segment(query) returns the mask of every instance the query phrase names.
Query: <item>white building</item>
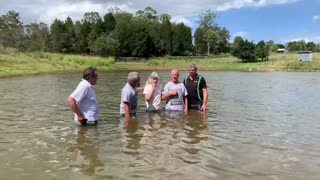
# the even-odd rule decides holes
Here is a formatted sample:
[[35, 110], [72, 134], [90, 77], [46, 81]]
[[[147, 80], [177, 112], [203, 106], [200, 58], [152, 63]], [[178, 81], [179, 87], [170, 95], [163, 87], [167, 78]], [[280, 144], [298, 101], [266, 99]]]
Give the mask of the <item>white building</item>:
[[283, 48], [280, 48], [275, 51], [278, 53], [288, 53], [288, 50]]
[[312, 51], [298, 51], [298, 59], [296, 60], [301, 61], [312, 61]]

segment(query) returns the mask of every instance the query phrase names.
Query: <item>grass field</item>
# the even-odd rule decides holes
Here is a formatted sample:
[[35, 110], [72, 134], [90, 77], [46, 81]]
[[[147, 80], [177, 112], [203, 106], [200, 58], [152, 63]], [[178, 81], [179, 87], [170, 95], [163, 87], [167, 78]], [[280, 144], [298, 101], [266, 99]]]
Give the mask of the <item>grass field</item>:
[[14, 49], [0, 49], [0, 77], [10, 76], [14, 75], [35, 74], [48, 72], [67, 71], [80, 71], [88, 66], [96, 66], [100, 71], [109, 70], [169, 70], [173, 68], [183, 69], [187, 69], [188, 64], [192, 62], [197, 64], [199, 69], [204, 70], [215, 70], [220, 71], [224, 70], [245, 71], [320, 71], [320, 53], [313, 53], [313, 62], [297, 62], [297, 54], [273, 54], [269, 56], [269, 60], [264, 62], [250, 63], [241, 63], [240, 60], [232, 56], [215, 56], [203, 58], [189, 57], [182, 57], [176, 58], [172, 57], [152, 58], [145, 60], [136, 60], [121, 62], [115, 62], [114, 57], [105, 58], [93, 56], [70, 55], [40, 52], [26, 53], [21, 53]]

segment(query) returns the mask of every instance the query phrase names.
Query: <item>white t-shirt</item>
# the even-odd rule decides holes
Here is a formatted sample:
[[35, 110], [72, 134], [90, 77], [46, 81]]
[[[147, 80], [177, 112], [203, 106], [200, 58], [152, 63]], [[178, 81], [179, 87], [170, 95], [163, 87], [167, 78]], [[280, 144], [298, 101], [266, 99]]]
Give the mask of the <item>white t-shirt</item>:
[[187, 91], [183, 83], [174, 83], [171, 81], [165, 85], [164, 90], [162, 93], [162, 94], [166, 94], [172, 90], [177, 90], [177, 95], [173, 96], [170, 96], [166, 101], [166, 110], [173, 111], [184, 111], [184, 97], [188, 95]]
[[[88, 120], [89, 121], [96, 121], [98, 118], [98, 114], [99, 110], [96, 95], [94, 89], [94, 88], [88, 81], [83, 79], [79, 84], [72, 94], [70, 96], [75, 99], [77, 105], [80, 111], [84, 116], [84, 118]], [[75, 121], [79, 120], [78, 119], [76, 113], [75, 116]]]
[[[161, 94], [162, 88], [160, 84], [157, 84], [153, 92], [152, 91], [152, 95], [150, 99], [148, 100], [150, 101], [145, 101], [146, 105], [146, 111], [152, 111], [159, 110], [160, 108], [161, 98]], [[151, 91], [152, 87], [152, 86], [153, 85], [149, 84], [145, 86], [143, 93], [144, 95]]]

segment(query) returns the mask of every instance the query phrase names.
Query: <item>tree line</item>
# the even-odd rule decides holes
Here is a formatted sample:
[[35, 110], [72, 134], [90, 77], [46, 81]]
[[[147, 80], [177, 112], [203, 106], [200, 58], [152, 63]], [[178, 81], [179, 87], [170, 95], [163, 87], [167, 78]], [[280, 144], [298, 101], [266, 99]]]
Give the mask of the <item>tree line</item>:
[[14, 11], [9, 11], [4, 15], [0, 15], [0, 46], [5, 47], [13, 47], [25, 52], [36, 51], [91, 55], [125, 57], [142, 57], [146, 58], [164, 56], [184, 56], [201, 55], [224, 54], [231, 54], [245, 62], [263, 61], [268, 60], [269, 54], [279, 48], [283, 48], [287, 47], [289, 51], [305, 50], [320, 51], [320, 45], [312, 42], [307, 43], [303, 41], [294, 42], [290, 42], [285, 45], [280, 44], [276, 44], [272, 41], [265, 42], [261, 41], [256, 44], [241, 37], [235, 37], [234, 42], [230, 42], [230, 35], [228, 29], [215, 23], [217, 13], [210, 10], [200, 14], [198, 25], [192, 37], [192, 29], [183, 23], [176, 23], [171, 21], [171, 16], [165, 13], [158, 15], [156, 10], [147, 6], [144, 10], [139, 10], [134, 14], [115, 8], [111, 8], [102, 18], [98, 12], [86, 12], [81, 20], [74, 21], [69, 17], [65, 20], [55, 19], [50, 26], [42, 22], [36, 22], [24, 25], [20, 19], [19, 13]]

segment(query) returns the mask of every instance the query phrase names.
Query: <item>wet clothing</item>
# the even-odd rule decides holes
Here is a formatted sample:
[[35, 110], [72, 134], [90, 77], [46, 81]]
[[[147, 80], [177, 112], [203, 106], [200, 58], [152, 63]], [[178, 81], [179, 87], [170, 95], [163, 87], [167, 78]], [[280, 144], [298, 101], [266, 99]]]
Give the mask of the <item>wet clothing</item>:
[[184, 84], [187, 90], [188, 94], [187, 98], [188, 100], [188, 109], [193, 109], [200, 110], [203, 104], [203, 93], [202, 89], [205, 88], [207, 88], [206, 82], [204, 78], [198, 74], [196, 74], [196, 77], [192, 80], [191, 81], [190, 76], [184, 79]]
[[169, 111], [184, 111], [184, 97], [188, 95], [187, 91], [183, 83], [178, 83], [176, 84], [170, 81], [165, 85], [164, 90], [162, 93], [162, 94], [166, 94], [172, 90], [177, 90], [177, 95], [173, 96], [170, 96], [166, 101], [166, 107], [165, 109]]
[[[88, 120], [89, 121], [93, 121], [93, 122], [98, 120], [98, 114], [99, 110], [96, 96], [94, 88], [88, 81], [83, 79], [79, 84], [72, 94], [69, 96], [72, 97], [76, 102], [77, 106], [82, 114], [83, 114], [84, 118]], [[78, 122], [78, 118], [76, 114], [75, 115], [75, 119], [74, 117], [75, 122]]]
[[[162, 88], [160, 84], [157, 84], [153, 92], [152, 91], [152, 95], [150, 99], [148, 100], [150, 101], [145, 101], [146, 105], [146, 111], [156, 111], [160, 109], [161, 97], [161, 92]], [[143, 93], [144, 95], [148, 93], [151, 90], [152, 86], [153, 85], [149, 84], [145, 86]]]
[[129, 104], [129, 111], [130, 117], [136, 116], [137, 107], [138, 101], [138, 94], [136, 90], [128, 83], [123, 87], [121, 95], [120, 110], [120, 114], [121, 116], [125, 114], [124, 106], [124, 102], [130, 103]]

